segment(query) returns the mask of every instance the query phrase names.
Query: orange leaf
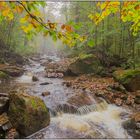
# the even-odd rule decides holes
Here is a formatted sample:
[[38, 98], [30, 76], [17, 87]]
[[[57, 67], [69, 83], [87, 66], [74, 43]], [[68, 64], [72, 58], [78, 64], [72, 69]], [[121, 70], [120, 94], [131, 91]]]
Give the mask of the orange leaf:
[[53, 29], [55, 28], [55, 24], [53, 23], [48, 23], [50, 28]]
[[71, 32], [73, 31], [71, 26], [67, 25], [65, 27], [66, 31]]
[[16, 9], [15, 7], [16, 12], [21, 13], [22, 13], [23, 9], [21, 6], [16, 6]]
[[136, 5], [134, 8], [135, 10], [139, 10], [140, 9], [140, 5]]
[[64, 29], [65, 27], [64, 23], [61, 27], [61, 29]]

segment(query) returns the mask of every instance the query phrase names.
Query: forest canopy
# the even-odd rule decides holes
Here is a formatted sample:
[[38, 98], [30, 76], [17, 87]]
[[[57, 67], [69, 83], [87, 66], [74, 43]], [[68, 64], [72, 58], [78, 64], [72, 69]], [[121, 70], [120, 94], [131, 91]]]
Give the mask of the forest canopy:
[[[57, 38], [61, 39], [67, 44], [71, 45], [72, 41], [75, 45], [75, 42], [72, 40], [78, 41], [76, 40], [84, 41], [86, 38], [86, 36], [81, 36], [77, 34], [76, 33], [74, 27], [68, 24], [65, 24], [61, 23], [61, 25], [58, 23], [54, 23], [49, 20], [47, 21], [43, 18], [43, 14], [40, 11], [40, 7], [44, 8], [47, 4], [48, 3], [42, 1], [40, 2], [32, 2], [20, 1], [14, 2], [11, 1], [7, 2], [0, 2], [0, 7], [1, 13], [0, 18], [1, 22], [4, 19], [8, 20], [9, 22], [15, 18], [15, 14], [22, 14], [21, 19], [20, 17], [19, 21], [21, 25], [21, 29], [30, 36], [38, 32], [43, 32], [46, 37], [48, 34], [52, 36], [55, 41]], [[139, 22], [140, 18], [140, 4], [137, 0], [135, 1], [121, 2], [117, 1], [113, 2], [108, 1], [102, 2], [95, 2], [96, 11], [95, 13], [92, 9], [90, 12], [94, 14], [89, 14], [88, 17], [97, 25], [102, 21], [108, 16], [112, 14], [120, 14], [120, 19], [124, 22], [129, 22], [132, 24], [130, 30], [132, 30], [133, 34], [133, 35], [137, 35], [140, 26]], [[93, 44], [91, 40], [88, 45]], [[77, 24], [76, 28], [78, 28]]]
[[[85, 53], [88, 53], [88, 51], [96, 48], [99, 51], [101, 47], [107, 54], [105, 55], [117, 55], [120, 57], [129, 57], [128, 62], [129, 60], [130, 65], [136, 63], [133, 61], [140, 61], [137, 60], [139, 53], [139, 39], [140, 21], [139, 23], [140, 17], [140, 2], [137, 0], [133, 1], [110, 1], [98, 2], [94, 1], [86, 2], [69, 2], [64, 4], [61, 8], [61, 14], [65, 15], [65, 21], [59, 22], [54, 21], [48, 18], [47, 19], [48, 14], [44, 12], [47, 6], [48, 8], [47, 2], [43, 1], [39, 2], [34, 1], [28, 2], [30, 1], [20, 1], [14, 2], [10, 1], [4, 2], [0, 2], [0, 21], [2, 29], [7, 23], [7, 27], [10, 32], [5, 34], [7, 37], [6, 42], [12, 46], [12, 43], [9, 42], [11, 37], [10, 33], [13, 27], [19, 30], [20, 34], [24, 35], [25, 40], [24, 41], [24, 46], [26, 45], [27, 40], [31, 40], [33, 37], [39, 33], [46, 37], [50, 36], [54, 41], [60, 40], [67, 46], [73, 47], [74, 45], [75, 50], [81, 50]], [[18, 39], [12, 42], [15, 44]]]

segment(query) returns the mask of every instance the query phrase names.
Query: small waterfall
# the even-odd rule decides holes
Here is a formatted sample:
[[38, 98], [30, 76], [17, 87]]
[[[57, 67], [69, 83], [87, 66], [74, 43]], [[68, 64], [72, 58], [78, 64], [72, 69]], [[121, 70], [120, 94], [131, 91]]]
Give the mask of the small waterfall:
[[91, 105], [86, 105], [81, 107], [77, 109], [77, 114], [81, 114], [79, 115], [85, 114], [89, 114], [87, 113], [98, 111], [102, 111], [106, 109], [108, 105], [106, 101], [105, 100], [100, 103], [95, 104]]
[[78, 115], [82, 115], [87, 114], [91, 112], [99, 111], [103, 111], [103, 110], [107, 109], [108, 104], [107, 103], [105, 100], [101, 99], [103, 101], [99, 103], [95, 103], [95, 100], [94, 103], [91, 105], [85, 105], [81, 107], [78, 108], [78, 107], [71, 105], [67, 103], [68, 104], [63, 104], [59, 105], [54, 109], [52, 110], [51, 108], [50, 111], [51, 116], [55, 116], [65, 113]]
[[81, 134], [84, 132], [88, 137], [95, 138], [130, 138], [130, 137], [125, 131], [121, 125], [123, 121], [122, 119], [121, 121], [120, 114], [123, 112], [125, 112], [125, 110], [114, 105], [108, 105], [107, 103], [103, 102], [97, 105], [86, 106], [79, 108], [76, 114], [75, 114], [62, 113], [57, 116], [52, 118], [52, 122], [59, 126], [59, 128], [65, 130], [69, 129]]

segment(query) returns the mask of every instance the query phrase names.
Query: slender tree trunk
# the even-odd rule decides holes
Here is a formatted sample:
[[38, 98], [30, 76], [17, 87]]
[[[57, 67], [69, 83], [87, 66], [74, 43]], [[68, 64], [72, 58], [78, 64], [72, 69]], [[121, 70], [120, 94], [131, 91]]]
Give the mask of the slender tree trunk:
[[120, 44], [119, 42], [120, 46], [119, 51], [120, 58], [122, 55], [122, 35], [123, 31], [122, 30], [122, 26], [121, 15], [122, 3], [121, 1], [120, 3], [120, 42], [119, 40]]

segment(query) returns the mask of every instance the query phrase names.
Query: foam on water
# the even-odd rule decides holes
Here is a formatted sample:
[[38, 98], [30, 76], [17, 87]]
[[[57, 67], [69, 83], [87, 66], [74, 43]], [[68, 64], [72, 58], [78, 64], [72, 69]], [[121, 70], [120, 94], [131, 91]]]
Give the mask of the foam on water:
[[[125, 110], [119, 107], [117, 107], [114, 105], [108, 105], [106, 109], [102, 110], [99, 109], [99, 110], [92, 112], [89, 113], [84, 115], [71, 114], [67, 114], [65, 113], [60, 115], [60, 116], [52, 118], [52, 122], [59, 126], [62, 129], [71, 129], [80, 133], [83, 132], [88, 134], [88, 133], [93, 131], [93, 132], [97, 129], [99, 129], [99, 127], [96, 128], [96, 125], [94, 127], [94, 124], [98, 124], [97, 126], [100, 126], [100, 128], [104, 127], [106, 130], [105, 132], [104, 129], [100, 129], [100, 133], [108, 138], [131, 138], [127, 134], [123, 128], [121, 124], [122, 124], [123, 120], [121, 120], [120, 114], [123, 112], [125, 112]], [[106, 135], [110, 134], [109, 135], [109, 136]], [[91, 134], [93, 134], [92, 132]]]

